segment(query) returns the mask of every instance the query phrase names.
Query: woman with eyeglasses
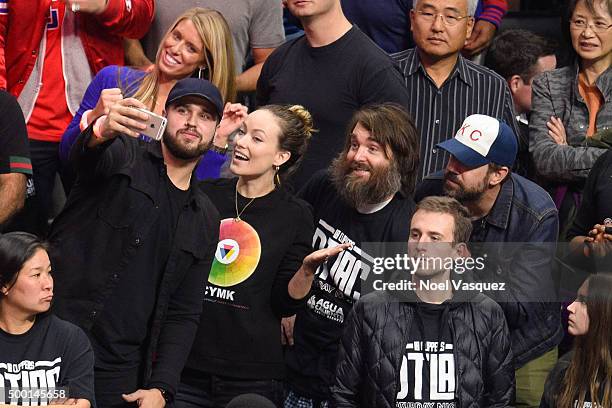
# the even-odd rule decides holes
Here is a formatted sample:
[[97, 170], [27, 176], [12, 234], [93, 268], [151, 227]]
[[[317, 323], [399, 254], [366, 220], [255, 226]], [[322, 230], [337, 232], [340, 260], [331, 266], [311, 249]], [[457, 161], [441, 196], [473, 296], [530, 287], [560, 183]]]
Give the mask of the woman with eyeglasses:
[[569, 324], [569, 331], [575, 338], [573, 350], [563, 356], [548, 376], [540, 408], [603, 408], [612, 407], [612, 275], [606, 274], [591, 275], [579, 289], [576, 300], [566, 308], [570, 311]]
[[84, 408], [95, 407], [93, 366], [94, 354], [86, 334], [78, 327], [56, 317], [49, 312], [53, 298], [54, 283], [46, 244], [33, 235], [23, 232], [13, 232], [0, 235], [0, 407], [49, 405], [56, 408], [63, 407]]
[[605, 152], [601, 140], [605, 140], [612, 127], [612, 72], [610, 68], [612, 61], [612, 0], [571, 0], [569, 10], [569, 35], [576, 56], [572, 65], [544, 73], [534, 79], [532, 86], [532, 111], [529, 124], [530, 153], [536, 173], [537, 181], [548, 188], [559, 209], [561, 225], [560, 236], [564, 238], [580, 200], [579, 196], [589, 172], [598, 157]]

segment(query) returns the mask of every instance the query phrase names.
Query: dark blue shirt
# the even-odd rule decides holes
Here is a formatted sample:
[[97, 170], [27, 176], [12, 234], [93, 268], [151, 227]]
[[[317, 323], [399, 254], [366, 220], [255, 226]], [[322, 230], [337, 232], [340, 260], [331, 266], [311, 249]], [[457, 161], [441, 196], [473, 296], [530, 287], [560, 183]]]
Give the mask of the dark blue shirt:
[[357, 26], [387, 53], [395, 53], [405, 50], [414, 46], [410, 29], [410, 19], [409, 14], [412, 7], [412, 0], [341, 0], [343, 12], [350, 22]]

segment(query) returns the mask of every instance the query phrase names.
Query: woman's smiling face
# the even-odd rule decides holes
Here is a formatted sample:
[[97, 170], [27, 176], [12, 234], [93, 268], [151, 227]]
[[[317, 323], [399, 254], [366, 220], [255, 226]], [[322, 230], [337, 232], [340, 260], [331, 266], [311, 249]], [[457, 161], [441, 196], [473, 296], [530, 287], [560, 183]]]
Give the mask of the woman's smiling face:
[[159, 57], [157, 64], [161, 73], [171, 78], [181, 79], [190, 76], [201, 65], [204, 60], [204, 54], [205, 50], [203, 42], [193, 22], [188, 19], [183, 19], [166, 35], [162, 41]]
[[236, 137], [234, 153], [230, 167], [231, 171], [235, 174], [241, 176], [246, 176], [257, 177], [269, 172], [273, 175], [275, 171], [273, 166], [281, 166], [289, 157], [288, 152], [281, 150], [279, 145], [281, 132], [281, 128], [275, 115], [271, 112], [265, 109], [259, 109], [248, 115], [245, 121], [238, 132]]

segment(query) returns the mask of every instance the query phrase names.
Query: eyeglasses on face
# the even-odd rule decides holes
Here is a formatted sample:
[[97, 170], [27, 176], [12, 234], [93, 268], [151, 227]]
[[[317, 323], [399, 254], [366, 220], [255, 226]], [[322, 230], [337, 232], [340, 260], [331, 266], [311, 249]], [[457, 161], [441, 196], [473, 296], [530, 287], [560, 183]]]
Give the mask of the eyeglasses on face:
[[591, 23], [584, 19], [580, 18], [570, 20], [570, 28], [577, 30], [585, 30], [588, 26], [594, 33], [602, 33], [607, 31], [612, 25], [607, 23], [603, 21], [598, 21]]
[[470, 16], [461, 16], [455, 13], [450, 12], [442, 13], [435, 13], [428, 11], [416, 10], [417, 15], [425, 22], [432, 23], [436, 20], [438, 16], [440, 16], [444, 25], [451, 27], [457, 25], [461, 21], [469, 17]]

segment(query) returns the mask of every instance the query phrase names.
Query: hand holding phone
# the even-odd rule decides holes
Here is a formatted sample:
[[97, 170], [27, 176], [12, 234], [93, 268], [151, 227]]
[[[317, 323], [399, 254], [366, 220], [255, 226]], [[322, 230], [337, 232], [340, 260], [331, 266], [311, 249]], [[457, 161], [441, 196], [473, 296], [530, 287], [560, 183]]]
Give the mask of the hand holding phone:
[[141, 132], [147, 129], [147, 123], [150, 118], [148, 113], [146, 113], [146, 106], [141, 102], [134, 98], [128, 98], [118, 101], [109, 108], [109, 112], [100, 126], [99, 131], [101, 140], [108, 140], [113, 138], [120, 134], [124, 134], [133, 137], [138, 138]]
[[150, 137], [150, 138], [158, 141], [162, 139], [167, 124], [167, 120], [165, 117], [161, 116], [142, 108], [133, 108], [148, 115], [148, 120], [145, 122], [146, 128], [142, 130], [140, 130], [140, 134]]
[[102, 91], [96, 105], [92, 111], [91, 116], [92, 118], [96, 118], [106, 114], [107, 115], [109, 114], [111, 106], [116, 103], [123, 99], [123, 95], [120, 88], [107, 88]]

